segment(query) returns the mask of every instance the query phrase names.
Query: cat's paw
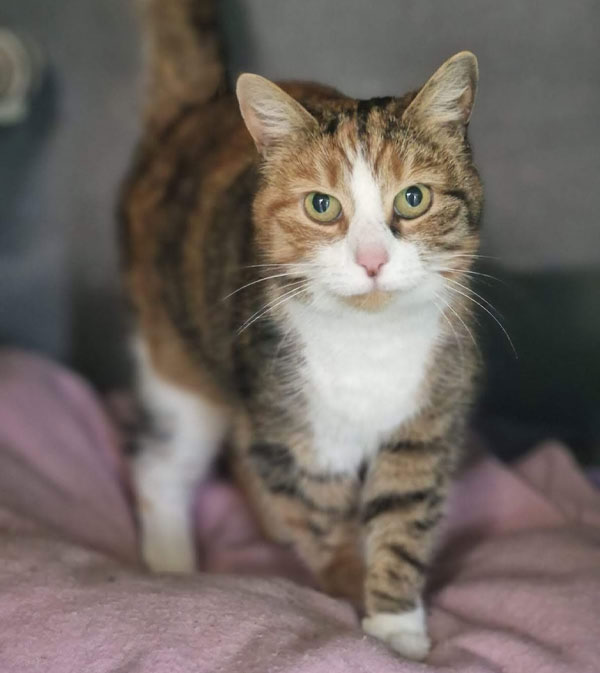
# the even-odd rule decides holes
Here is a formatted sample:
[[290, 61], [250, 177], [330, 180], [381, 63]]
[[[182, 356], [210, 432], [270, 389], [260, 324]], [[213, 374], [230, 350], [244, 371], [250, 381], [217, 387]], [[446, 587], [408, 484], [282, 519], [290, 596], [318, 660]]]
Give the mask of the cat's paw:
[[196, 569], [196, 552], [192, 541], [186, 542], [180, 540], [175, 543], [173, 540], [161, 539], [151, 536], [145, 536], [142, 542], [141, 549], [142, 557], [145, 565], [150, 571], [158, 573], [169, 573], [186, 574], [193, 573]]
[[191, 573], [196, 569], [196, 549], [190, 509], [191, 491], [180, 482], [156, 457], [151, 451], [144, 451], [135, 458], [132, 469], [136, 494], [137, 516], [139, 527], [139, 544], [141, 557], [147, 568], [152, 572]]
[[138, 509], [140, 521], [140, 550], [143, 562], [150, 571], [158, 573], [173, 573], [184, 574], [193, 573], [197, 566], [197, 559], [195, 542], [189, 519], [179, 508], [175, 511], [165, 507], [160, 507], [160, 502], [154, 502]]
[[362, 621], [362, 628], [368, 634], [384, 642], [401, 655], [406, 658], [419, 661], [426, 658], [431, 648], [431, 643], [426, 628], [423, 608], [419, 606], [413, 611], [397, 614], [389, 613], [379, 613], [369, 617], [365, 617]]

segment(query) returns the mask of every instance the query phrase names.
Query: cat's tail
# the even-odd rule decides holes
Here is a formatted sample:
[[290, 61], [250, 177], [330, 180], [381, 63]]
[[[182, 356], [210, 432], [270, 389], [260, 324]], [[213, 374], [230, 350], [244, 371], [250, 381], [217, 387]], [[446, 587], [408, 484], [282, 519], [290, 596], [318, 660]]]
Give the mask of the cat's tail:
[[221, 47], [218, 32], [216, 9], [217, 0], [137, 0], [143, 23], [143, 34], [145, 45], [145, 66], [146, 72], [145, 105], [146, 115], [150, 120], [164, 118], [185, 104], [206, 102], [226, 89], [225, 70], [221, 55]]

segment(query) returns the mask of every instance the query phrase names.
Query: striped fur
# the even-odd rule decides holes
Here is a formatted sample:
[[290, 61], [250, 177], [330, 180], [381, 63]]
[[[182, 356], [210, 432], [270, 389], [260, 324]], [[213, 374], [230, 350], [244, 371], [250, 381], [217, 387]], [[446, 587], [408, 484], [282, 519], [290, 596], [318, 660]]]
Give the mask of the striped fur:
[[[124, 280], [152, 379], [180, 390], [226, 420], [231, 468], [269, 538], [292, 544], [328, 592], [350, 598], [369, 618], [364, 627], [411, 656], [424, 656], [428, 646], [420, 602], [451, 477], [460, 459], [464, 428], [477, 372], [476, 349], [470, 337], [469, 270], [477, 245], [482, 192], [466, 135], [476, 74], [473, 56], [461, 54], [444, 65], [420, 92], [359, 102], [320, 85], [290, 83], [279, 90], [259, 79], [241, 81], [240, 104], [255, 146], [232, 95], [198, 96], [193, 86], [156, 84], [147, 128], [123, 191], [121, 233]], [[366, 239], [388, 247], [390, 272], [359, 293], [352, 289], [366, 284], [351, 255]], [[434, 195], [431, 210], [415, 220], [402, 220], [391, 209], [395, 193], [413, 182], [429, 185]], [[200, 478], [191, 466], [204, 461], [180, 462], [175, 431], [143, 446], [154, 474], [162, 461], [179, 467], [171, 473]], [[326, 227], [308, 220], [302, 209], [304, 194], [314, 190], [335, 194], [343, 204], [342, 217]], [[152, 524], [153, 506], [161, 507], [161, 492], [149, 493], [142, 474], [135, 473], [142, 515]], [[179, 72], [168, 65], [157, 51], [153, 57], [157, 72]], [[174, 550], [168, 569], [189, 569], [189, 548], [179, 568]], [[169, 11], [178, 12], [189, 4], [176, 0]], [[190, 422], [174, 411], [170, 423]], [[213, 74], [210, 87], [217, 91], [221, 75]], [[408, 632], [389, 634], [393, 624]], [[356, 162], [364, 163], [357, 183]], [[391, 622], [385, 615], [408, 615]], [[160, 557], [149, 563], [161, 570]], [[217, 61], [210, 72], [220, 73]]]

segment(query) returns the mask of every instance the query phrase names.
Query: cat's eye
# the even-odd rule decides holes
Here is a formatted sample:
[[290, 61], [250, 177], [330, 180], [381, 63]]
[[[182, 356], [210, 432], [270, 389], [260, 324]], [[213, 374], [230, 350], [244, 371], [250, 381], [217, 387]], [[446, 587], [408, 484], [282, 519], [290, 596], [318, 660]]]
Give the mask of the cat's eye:
[[342, 210], [341, 203], [334, 196], [318, 192], [311, 192], [304, 198], [304, 205], [307, 215], [312, 219], [321, 223], [328, 223], [332, 222], [338, 218]]
[[413, 219], [423, 214], [429, 209], [432, 199], [431, 190], [426, 186], [422, 184], [415, 184], [404, 189], [397, 194], [394, 200], [394, 210], [397, 215], [404, 219]]

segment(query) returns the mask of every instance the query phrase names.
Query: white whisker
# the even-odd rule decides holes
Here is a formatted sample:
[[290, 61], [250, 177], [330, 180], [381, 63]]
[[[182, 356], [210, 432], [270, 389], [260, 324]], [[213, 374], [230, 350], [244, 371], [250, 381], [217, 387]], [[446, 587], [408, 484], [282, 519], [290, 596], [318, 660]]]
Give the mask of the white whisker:
[[503, 318], [502, 313], [485, 298], [472, 289], [472, 288], [452, 279], [446, 278], [445, 277], [445, 281], [452, 283], [456, 285], [471, 293], [482, 301], [496, 313], [497, 313], [499, 317]]
[[[284, 345], [294, 331], [294, 326], [292, 322], [285, 332], [280, 340], [274, 355], [271, 361], [271, 371], [273, 371], [280, 357], [280, 353]], [[308, 323], [312, 320], [308, 319]], [[308, 289], [308, 284], [306, 285], [307, 289]]]
[[[435, 297], [433, 301], [434, 305], [439, 312], [441, 316], [445, 319], [451, 330], [453, 334], [460, 353], [461, 358], [461, 362], [464, 363], [464, 354], [462, 344], [454, 326], [446, 314], [444, 309], [448, 307], [448, 304], [443, 301], [439, 294], [435, 293], [434, 296]], [[435, 300], [436, 299], [440, 300], [443, 304], [442, 309]]]
[[282, 273], [260, 278], [252, 281], [238, 288], [232, 292], [222, 298], [221, 301], [224, 301], [242, 290], [258, 283], [278, 278], [289, 277], [293, 277], [297, 274], [289, 273]]
[[304, 283], [300, 288], [296, 287], [286, 292], [282, 295], [269, 302], [247, 319], [237, 331], [238, 336], [255, 322], [263, 317], [267, 313], [271, 311], [281, 304], [302, 293], [307, 291], [309, 285], [308, 281], [298, 281]]
[[484, 305], [466, 293], [453, 287], [447, 286], [447, 289], [452, 292], [459, 294], [467, 299], [471, 301], [481, 308], [495, 321], [502, 331], [510, 345], [513, 352], [516, 358], [518, 359], [518, 355], [514, 344], [507, 331], [502, 324], [494, 314]]
[[274, 263], [256, 264], [238, 267], [242, 269], [265, 268], [295, 268], [299, 269], [308, 268], [313, 268], [319, 266], [317, 263], [307, 262], [297, 262], [293, 263]]
[[499, 258], [495, 256], [483, 255], [476, 253], [465, 253], [455, 252], [437, 253], [433, 252], [428, 254], [430, 259], [436, 258], [442, 260], [458, 258], [485, 259], [499, 260]]
[[478, 351], [479, 347], [475, 338], [471, 330], [457, 311], [453, 308], [449, 302], [445, 302], [442, 297], [439, 297], [439, 295], [436, 295], [444, 304], [446, 308], [450, 310], [460, 322], [471, 339]]
[[482, 277], [498, 282], [506, 284], [504, 281], [490, 274], [475, 271], [468, 269], [461, 268], [443, 267], [436, 267], [431, 267], [431, 270], [439, 273], [442, 272], [453, 272], [466, 275]]

